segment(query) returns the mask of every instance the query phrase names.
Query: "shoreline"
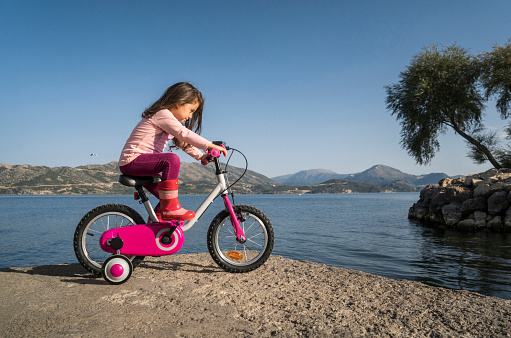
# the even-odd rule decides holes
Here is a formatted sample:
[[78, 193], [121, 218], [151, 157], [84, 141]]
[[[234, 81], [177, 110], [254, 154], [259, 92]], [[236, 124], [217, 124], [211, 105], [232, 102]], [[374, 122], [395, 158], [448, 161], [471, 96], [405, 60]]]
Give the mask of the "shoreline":
[[511, 335], [511, 301], [467, 291], [446, 289], [404, 280], [395, 280], [362, 272], [305, 261], [298, 261], [274, 255], [260, 268], [249, 273], [239, 274], [228, 273], [218, 267], [207, 253], [195, 254], [180, 254], [155, 258], [148, 257], [134, 272], [128, 283], [115, 286], [107, 284], [102, 278], [93, 278], [78, 264], [70, 264], [0, 269], [0, 337], [34, 336], [71, 337], [92, 336], [204, 336], [208, 337], [273, 336], [289, 337], [298, 335], [315, 336], [397, 336], [401, 337], [446, 336], [492, 336], [505, 337]]

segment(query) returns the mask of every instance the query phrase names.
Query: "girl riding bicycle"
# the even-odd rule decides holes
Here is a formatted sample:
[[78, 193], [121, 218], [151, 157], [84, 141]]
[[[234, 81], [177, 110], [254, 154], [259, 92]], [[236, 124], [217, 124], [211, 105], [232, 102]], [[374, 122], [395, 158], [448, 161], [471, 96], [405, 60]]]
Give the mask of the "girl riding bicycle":
[[155, 208], [155, 212], [158, 218], [165, 221], [176, 220], [186, 221], [195, 218], [195, 213], [181, 207], [178, 200], [178, 180], [180, 165], [180, 158], [174, 153], [164, 153], [165, 146], [172, 138], [173, 144], [170, 148], [179, 148], [197, 160], [205, 160], [207, 156], [198, 149], [206, 151], [216, 148], [226, 156], [227, 152], [224, 148], [214, 144], [199, 135], [202, 128], [202, 115], [204, 104], [204, 99], [200, 91], [187, 82], [181, 82], [170, 86], [158, 100], [142, 113], [142, 119], [133, 130], [122, 151], [119, 161], [119, 169], [123, 174], [133, 176], [150, 176], [157, 175], [161, 176], [161, 182], [144, 186], [150, 193], [157, 197], [160, 201]]

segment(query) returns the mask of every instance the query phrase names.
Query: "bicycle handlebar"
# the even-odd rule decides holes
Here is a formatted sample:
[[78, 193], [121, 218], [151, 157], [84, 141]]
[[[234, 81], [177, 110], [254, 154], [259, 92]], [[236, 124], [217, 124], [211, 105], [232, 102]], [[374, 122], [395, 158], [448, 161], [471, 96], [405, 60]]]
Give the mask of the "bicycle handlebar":
[[242, 174], [220, 194], [217, 197], [224, 193], [226, 191], [230, 191], [234, 202], [234, 196], [230, 188], [243, 178], [247, 171], [248, 167], [248, 161], [244, 154], [240, 151], [234, 148], [225, 145], [225, 143], [221, 141], [215, 141], [212, 143], [218, 146], [221, 146], [228, 151], [231, 150], [233, 151], [230, 155], [225, 166], [224, 170], [221, 170], [220, 165], [219, 158], [221, 154], [220, 150], [216, 148], [211, 149], [206, 152], [206, 159], [201, 161], [202, 165], [206, 165], [210, 162], [215, 162], [216, 171], [216, 175], [223, 174], [227, 174], [227, 168], [229, 164], [231, 158], [234, 152], [238, 152], [245, 160], [245, 168]]
[[[217, 158], [220, 157], [220, 153], [221, 154], [219, 150], [215, 148], [212, 149], [207, 151], [206, 153], [207, 157], [207, 161], [201, 160], [201, 164], [203, 165], [207, 165], [208, 163], [212, 162], [213, 158]], [[221, 146], [227, 150], [229, 150], [229, 147], [226, 147], [224, 143], [221, 141], [214, 141], [213, 144]]]

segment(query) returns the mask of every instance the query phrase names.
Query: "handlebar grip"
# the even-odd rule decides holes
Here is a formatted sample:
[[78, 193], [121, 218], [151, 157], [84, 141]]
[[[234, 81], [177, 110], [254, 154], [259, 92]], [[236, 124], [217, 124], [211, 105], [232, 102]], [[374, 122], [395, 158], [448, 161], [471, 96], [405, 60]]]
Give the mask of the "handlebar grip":
[[210, 152], [210, 156], [215, 157], [219, 157], [220, 155], [220, 151], [218, 149], [214, 148], [215, 149], [211, 149]]
[[[214, 148], [212, 149], [207, 151], [207, 153], [208, 161], [205, 161], [201, 160], [201, 164], [203, 165], [207, 165], [208, 163], [212, 161], [212, 158], [216, 158], [220, 157], [220, 152], [218, 149]], [[225, 149], [225, 146], [224, 147]]]

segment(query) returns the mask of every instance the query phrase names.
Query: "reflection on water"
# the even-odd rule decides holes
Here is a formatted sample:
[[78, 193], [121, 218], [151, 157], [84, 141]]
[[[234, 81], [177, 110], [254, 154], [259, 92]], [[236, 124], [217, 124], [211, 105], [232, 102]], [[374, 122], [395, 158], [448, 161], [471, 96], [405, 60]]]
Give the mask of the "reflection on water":
[[500, 297], [510, 299], [511, 271], [511, 234], [491, 233], [462, 233], [430, 229], [421, 230], [423, 240], [420, 247], [421, 258], [412, 264], [417, 269], [416, 280], [432, 285], [464, 290], [469, 290]]
[[[253, 205], [267, 214], [273, 224], [276, 236], [274, 254], [295, 259], [313, 261], [333, 266], [358, 270], [391, 278], [413, 280], [436, 286], [474, 291], [511, 300], [511, 234], [480, 233], [471, 234], [425, 228], [407, 219], [409, 207], [418, 200], [418, 193], [399, 193], [395, 194], [337, 194], [315, 195], [236, 195], [236, 203]], [[76, 263], [72, 245], [72, 238], [76, 225], [85, 213], [96, 206], [108, 203], [125, 204], [135, 209], [145, 218], [145, 209], [129, 196], [0, 196], [0, 234], [2, 241], [0, 248], [0, 268], [5, 267], [68, 263]], [[209, 224], [216, 214], [224, 208], [220, 200], [216, 200], [195, 226], [185, 233], [185, 243], [180, 253], [207, 252], [206, 237]], [[205, 196], [185, 196], [180, 196], [181, 205], [192, 210], [200, 205]]]

